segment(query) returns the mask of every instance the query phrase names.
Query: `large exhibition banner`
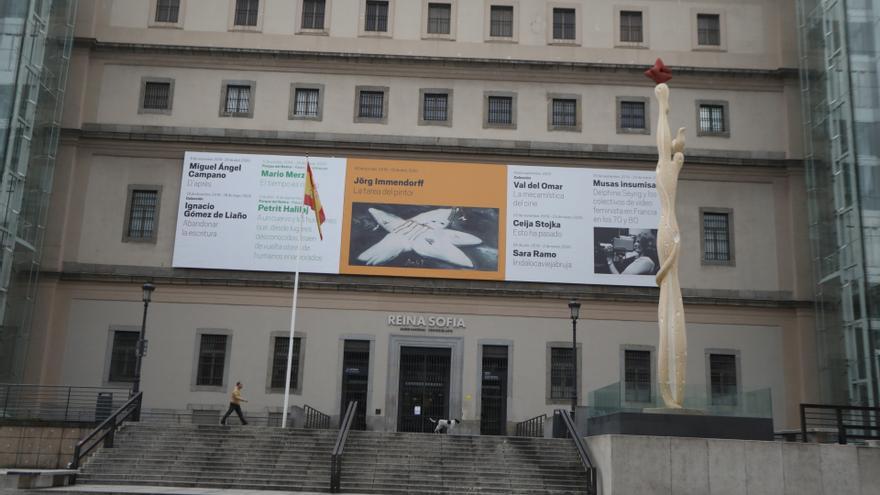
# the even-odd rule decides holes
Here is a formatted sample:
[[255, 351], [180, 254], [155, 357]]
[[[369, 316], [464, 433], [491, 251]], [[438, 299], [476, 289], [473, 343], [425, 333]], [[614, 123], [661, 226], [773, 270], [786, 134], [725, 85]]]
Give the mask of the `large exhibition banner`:
[[293, 271], [300, 243], [302, 272], [641, 286], [654, 286], [659, 263], [656, 245], [659, 206], [652, 172], [513, 165], [456, 163], [371, 159], [309, 158], [327, 218], [324, 241], [319, 240], [313, 219], [302, 206], [306, 157], [206, 153], [185, 154], [173, 267], [243, 270]]

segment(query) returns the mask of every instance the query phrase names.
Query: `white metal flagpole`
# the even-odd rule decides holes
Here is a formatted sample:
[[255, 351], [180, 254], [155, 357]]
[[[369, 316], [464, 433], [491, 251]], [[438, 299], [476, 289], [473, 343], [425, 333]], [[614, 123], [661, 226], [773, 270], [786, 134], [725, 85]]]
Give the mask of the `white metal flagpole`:
[[[296, 255], [291, 317], [290, 324], [287, 361], [286, 372], [282, 419], [282, 428], [287, 428], [287, 421], [289, 402], [293, 348], [298, 294], [299, 272], [301, 253], [303, 222], [304, 210], [306, 207], [304, 200], [302, 208], [299, 212], [298, 238]], [[303, 193], [300, 197], [304, 199], [307, 177], [303, 182]], [[308, 167], [308, 155], [305, 160]]]

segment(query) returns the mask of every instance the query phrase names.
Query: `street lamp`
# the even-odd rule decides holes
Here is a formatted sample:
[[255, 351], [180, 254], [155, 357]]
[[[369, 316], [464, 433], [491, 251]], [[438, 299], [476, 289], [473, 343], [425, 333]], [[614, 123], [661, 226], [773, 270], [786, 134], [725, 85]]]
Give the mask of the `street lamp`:
[[571, 408], [572, 416], [574, 416], [578, 400], [578, 382], [576, 342], [576, 325], [579, 314], [581, 304], [573, 299], [568, 304], [572, 322], [572, 354], [573, 384], [572, 403]]
[[148, 306], [151, 300], [151, 296], [156, 287], [151, 283], [147, 282], [142, 285], [144, 307], [142, 324], [138, 341], [136, 347], [136, 363], [134, 377], [131, 394], [133, 396], [137, 394], [140, 390], [141, 369], [143, 357], [146, 352], [147, 342], [145, 338], [146, 328], [146, 321]]

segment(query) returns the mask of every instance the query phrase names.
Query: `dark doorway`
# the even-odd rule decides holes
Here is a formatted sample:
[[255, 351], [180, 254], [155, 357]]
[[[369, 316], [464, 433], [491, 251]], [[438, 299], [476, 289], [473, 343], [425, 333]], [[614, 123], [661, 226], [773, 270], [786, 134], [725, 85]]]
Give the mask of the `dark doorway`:
[[342, 395], [340, 416], [340, 422], [343, 417], [350, 401], [358, 401], [357, 411], [352, 423], [352, 429], [366, 430], [366, 419], [367, 396], [369, 377], [369, 362], [370, 342], [365, 340], [345, 340], [344, 345], [344, 350], [342, 372]]
[[501, 346], [488, 345], [483, 347], [482, 354], [481, 414], [481, 435], [505, 435], [506, 431], [508, 359], [508, 346]]
[[448, 418], [451, 356], [451, 349], [445, 348], [401, 347], [400, 356], [398, 431], [405, 432], [432, 432], [435, 426], [428, 418], [439, 419]]

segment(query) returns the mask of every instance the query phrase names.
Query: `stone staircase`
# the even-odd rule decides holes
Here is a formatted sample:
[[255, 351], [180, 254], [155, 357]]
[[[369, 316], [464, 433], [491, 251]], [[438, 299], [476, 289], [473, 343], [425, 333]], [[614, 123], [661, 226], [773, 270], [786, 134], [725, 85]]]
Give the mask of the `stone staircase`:
[[[98, 450], [82, 467], [77, 483], [88, 484], [279, 490], [329, 492], [330, 456], [337, 434], [335, 430], [284, 429], [268, 427], [162, 425], [143, 423], [128, 425], [116, 434], [115, 448]], [[343, 493], [408, 494], [515, 494], [520, 495], [585, 493], [586, 477], [571, 440], [351, 431], [345, 451], [341, 484]]]

